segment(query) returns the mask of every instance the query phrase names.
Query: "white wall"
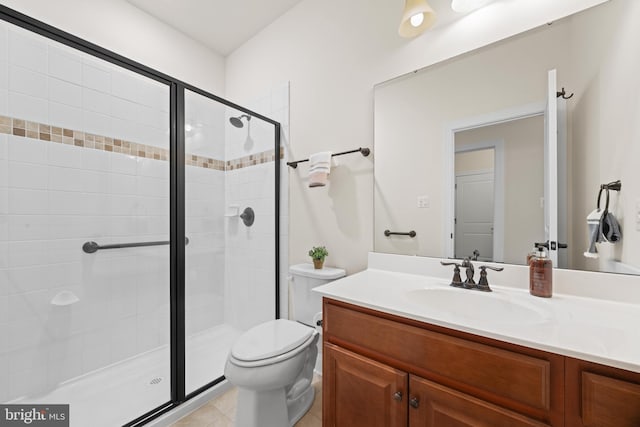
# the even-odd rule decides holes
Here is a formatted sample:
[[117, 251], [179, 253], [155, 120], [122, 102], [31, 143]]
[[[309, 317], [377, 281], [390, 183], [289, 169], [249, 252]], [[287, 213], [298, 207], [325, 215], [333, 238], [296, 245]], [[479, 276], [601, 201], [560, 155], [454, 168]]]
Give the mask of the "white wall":
[[157, 70], [220, 96], [224, 96], [224, 58], [206, 47], [142, 11], [124, 0], [2, 0], [2, 4], [27, 15]]
[[[361, 146], [373, 147], [373, 86], [380, 82], [504, 38], [601, 2], [601, 0], [575, 0], [559, 2], [555, 0], [532, 1], [524, 0], [499, 1], [451, 25], [412, 40], [401, 39], [396, 33], [403, 2], [382, 0], [322, 1], [305, 0], [226, 58], [226, 96], [233, 100], [249, 99], [254, 93], [262, 93], [276, 82], [291, 81], [291, 110], [290, 151], [291, 159], [306, 158], [311, 153], [322, 150], [343, 151]], [[330, 253], [326, 263], [346, 268], [349, 274], [366, 267], [366, 253], [373, 249], [373, 233], [380, 233], [373, 225], [373, 177], [372, 158], [350, 155], [340, 159], [341, 166], [333, 171], [328, 187], [309, 189], [306, 184], [306, 165], [289, 171], [290, 212], [290, 264], [308, 261], [307, 252], [312, 245], [326, 245]]]

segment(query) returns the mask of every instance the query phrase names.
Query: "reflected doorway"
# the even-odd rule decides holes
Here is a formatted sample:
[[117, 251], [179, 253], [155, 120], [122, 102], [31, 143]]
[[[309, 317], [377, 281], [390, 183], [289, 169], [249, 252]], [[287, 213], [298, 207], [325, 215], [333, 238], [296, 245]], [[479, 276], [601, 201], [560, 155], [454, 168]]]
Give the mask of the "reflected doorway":
[[495, 177], [494, 168], [495, 148], [455, 152], [455, 239], [454, 246], [456, 259], [468, 258], [483, 261], [493, 261], [494, 203], [494, 185]]

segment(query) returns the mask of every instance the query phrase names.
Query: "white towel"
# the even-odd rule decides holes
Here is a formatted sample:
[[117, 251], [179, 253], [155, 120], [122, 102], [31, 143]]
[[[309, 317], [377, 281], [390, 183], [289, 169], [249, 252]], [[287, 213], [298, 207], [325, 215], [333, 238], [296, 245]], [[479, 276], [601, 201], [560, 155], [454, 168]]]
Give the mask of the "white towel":
[[326, 186], [328, 175], [330, 173], [332, 152], [328, 151], [312, 154], [309, 158], [310, 165], [309, 166], [309, 187]]

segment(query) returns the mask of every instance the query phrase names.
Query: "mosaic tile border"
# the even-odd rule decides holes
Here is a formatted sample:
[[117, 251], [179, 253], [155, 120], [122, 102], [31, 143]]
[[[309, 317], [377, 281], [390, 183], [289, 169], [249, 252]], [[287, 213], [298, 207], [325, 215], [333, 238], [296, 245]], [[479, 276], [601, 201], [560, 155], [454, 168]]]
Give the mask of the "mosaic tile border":
[[[225, 170], [232, 170], [239, 169], [256, 165], [275, 161], [275, 150], [270, 150], [262, 152], [227, 161]], [[280, 152], [280, 160], [284, 159], [284, 151], [282, 146]]]
[[[80, 147], [125, 154], [139, 157], [165, 161], [169, 160], [169, 150], [157, 147], [85, 132], [0, 115], [0, 134], [6, 134], [49, 142], [58, 143]], [[189, 154], [185, 154], [185, 165], [217, 170], [222, 171], [239, 169], [269, 162], [275, 161], [275, 149], [227, 161]], [[281, 147], [280, 159], [284, 159], [284, 151]]]

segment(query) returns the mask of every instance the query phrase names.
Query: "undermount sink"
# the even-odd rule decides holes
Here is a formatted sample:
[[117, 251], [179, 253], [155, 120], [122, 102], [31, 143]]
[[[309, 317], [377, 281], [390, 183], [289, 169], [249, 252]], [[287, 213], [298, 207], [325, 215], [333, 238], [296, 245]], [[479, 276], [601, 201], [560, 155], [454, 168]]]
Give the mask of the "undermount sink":
[[406, 297], [412, 305], [423, 307], [460, 319], [498, 324], [510, 324], [517, 325], [542, 323], [549, 319], [549, 313], [542, 309], [518, 300], [507, 294], [495, 292], [487, 293], [471, 290], [449, 287], [438, 287], [406, 291]]

